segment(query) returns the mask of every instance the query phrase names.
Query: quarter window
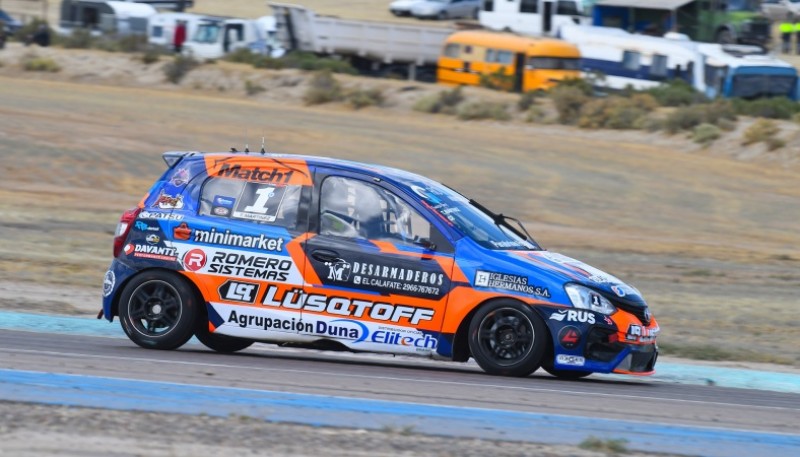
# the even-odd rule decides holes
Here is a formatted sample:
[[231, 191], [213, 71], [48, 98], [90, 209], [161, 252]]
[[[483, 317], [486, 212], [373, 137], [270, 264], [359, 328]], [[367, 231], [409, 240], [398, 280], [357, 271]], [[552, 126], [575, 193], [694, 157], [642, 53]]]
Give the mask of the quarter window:
[[246, 221], [261, 224], [275, 225], [284, 227], [288, 229], [296, 229], [298, 224], [298, 211], [302, 186], [295, 185], [291, 186], [286, 185], [280, 186], [274, 184], [221, 178], [210, 178], [202, 188], [199, 215]]

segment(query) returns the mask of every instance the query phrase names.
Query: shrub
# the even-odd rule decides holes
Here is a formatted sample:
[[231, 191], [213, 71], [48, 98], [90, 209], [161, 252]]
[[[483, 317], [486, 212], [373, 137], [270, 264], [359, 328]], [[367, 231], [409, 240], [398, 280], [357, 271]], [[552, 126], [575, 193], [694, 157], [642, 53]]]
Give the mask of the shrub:
[[690, 105], [707, 101], [707, 98], [702, 94], [696, 91], [691, 85], [684, 81], [679, 79], [675, 79], [656, 87], [649, 89], [645, 92], [653, 97], [662, 106], [676, 106]]
[[762, 117], [774, 119], [790, 119], [796, 113], [800, 112], [800, 104], [784, 97], [778, 97], [776, 98], [764, 98], [753, 100], [734, 99], [733, 104], [736, 113], [738, 114], [756, 117]]
[[682, 106], [676, 109], [664, 119], [664, 127], [671, 135], [682, 130], [691, 130], [705, 121], [704, 120], [703, 112], [695, 107]]
[[610, 97], [608, 98], [591, 100], [580, 108], [580, 113], [578, 121], [579, 126], [585, 128], [596, 128], [629, 129], [638, 128], [642, 123], [641, 119], [647, 116], [647, 110], [633, 98]]
[[248, 96], [253, 96], [266, 91], [266, 89], [262, 86], [249, 80], [245, 80], [245, 91]]
[[655, 111], [659, 106], [659, 102], [652, 95], [645, 93], [635, 93], [630, 96], [630, 101], [636, 106], [642, 109], [647, 112]]
[[149, 65], [158, 62], [160, 59], [161, 53], [155, 48], [150, 47], [141, 56], [141, 60], [145, 65]]
[[522, 93], [517, 103], [517, 109], [520, 111], [528, 111], [530, 107], [536, 104], [537, 99], [545, 96], [544, 92], [540, 90], [535, 90], [533, 91], [529, 91]]
[[174, 84], [179, 84], [182, 79], [192, 70], [200, 64], [194, 59], [187, 56], [178, 55], [170, 62], [164, 66], [163, 70], [168, 81]]
[[228, 54], [224, 58], [224, 59], [231, 62], [239, 63], [243, 63], [253, 65], [259, 60], [260, 55], [253, 53], [250, 49], [246, 48], [240, 48]]
[[25, 71], [42, 72], [49, 72], [53, 73], [58, 72], [62, 69], [52, 58], [40, 57], [29, 55], [23, 57], [22, 66]]
[[509, 91], [513, 89], [514, 79], [514, 74], [506, 74], [506, 67], [502, 66], [494, 72], [490, 73], [481, 73], [478, 85], [491, 89]]
[[331, 70], [327, 69], [316, 73], [310, 78], [309, 86], [305, 93], [303, 98], [306, 105], [313, 105], [326, 103], [342, 99], [342, 91], [341, 86], [337, 80], [333, 77]]
[[457, 117], [462, 120], [469, 120], [492, 119], [503, 121], [510, 119], [506, 104], [494, 102], [476, 101], [463, 104], [457, 109]]
[[525, 119], [526, 122], [538, 123], [545, 122], [547, 116], [545, 111], [541, 107], [537, 105], [532, 105], [528, 110]]
[[83, 28], [74, 28], [70, 34], [59, 38], [58, 42], [63, 47], [69, 49], [89, 49], [95, 46], [94, 45], [96, 40], [91, 34], [90, 30]]
[[704, 105], [698, 108], [702, 110], [705, 118], [705, 122], [716, 125], [719, 125], [723, 120], [734, 121], [737, 119], [737, 115], [732, 103], [728, 100], [718, 99], [709, 104]]
[[584, 95], [589, 96], [594, 95], [594, 90], [590, 81], [585, 79], [577, 78], [570, 78], [559, 81], [556, 88], [564, 88], [568, 87], [577, 89], [581, 91]]
[[553, 101], [558, 113], [558, 119], [561, 124], [574, 124], [578, 121], [581, 107], [590, 101], [589, 96], [578, 87], [571, 85], [563, 85], [563, 82], [551, 90], [549, 94]]
[[464, 99], [461, 85], [449, 90], [442, 91], [437, 94], [425, 97], [417, 101], [413, 107], [413, 110], [430, 113], [455, 114], [457, 105], [461, 103]]
[[760, 142], [765, 143], [770, 151], [777, 149], [785, 145], [786, 142], [776, 136], [781, 132], [778, 126], [772, 119], [758, 119], [744, 132], [742, 144], [744, 145], [748, 145]]
[[347, 94], [347, 99], [350, 105], [355, 109], [360, 109], [369, 106], [379, 106], [383, 104], [385, 100], [382, 90], [375, 88], [368, 89], [356, 89]]
[[348, 62], [343, 60], [327, 57], [320, 57], [312, 53], [306, 52], [290, 52], [280, 59], [285, 68], [295, 68], [308, 71], [315, 71], [328, 70], [334, 73], [357, 74], [356, 69]]
[[694, 128], [693, 133], [693, 140], [698, 143], [704, 146], [707, 146], [712, 143], [721, 136], [721, 129], [715, 125], [708, 123], [702, 123]]

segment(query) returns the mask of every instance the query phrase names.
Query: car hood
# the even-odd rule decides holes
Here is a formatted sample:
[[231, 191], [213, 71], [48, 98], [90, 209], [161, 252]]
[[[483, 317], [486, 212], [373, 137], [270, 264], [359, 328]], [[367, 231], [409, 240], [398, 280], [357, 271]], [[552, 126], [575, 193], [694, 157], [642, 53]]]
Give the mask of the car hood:
[[399, 8], [409, 8], [416, 4], [424, 0], [396, 0], [390, 4], [390, 7]]
[[638, 307], [646, 305], [639, 291], [612, 275], [578, 260], [558, 253], [547, 251], [493, 251], [501, 256], [527, 270], [532, 277], [540, 277], [548, 282], [575, 283], [581, 284], [601, 292], [616, 302]]

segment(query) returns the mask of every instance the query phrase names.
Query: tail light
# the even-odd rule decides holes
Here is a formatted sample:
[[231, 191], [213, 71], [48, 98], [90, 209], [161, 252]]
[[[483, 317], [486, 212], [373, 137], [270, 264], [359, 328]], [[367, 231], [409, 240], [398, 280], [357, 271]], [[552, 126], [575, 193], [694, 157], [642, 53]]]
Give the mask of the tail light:
[[113, 252], [114, 258], [118, 257], [122, 249], [124, 243], [129, 233], [133, 223], [140, 213], [141, 209], [137, 207], [138, 208], [133, 208], [124, 212], [117, 226], [114, 237]]

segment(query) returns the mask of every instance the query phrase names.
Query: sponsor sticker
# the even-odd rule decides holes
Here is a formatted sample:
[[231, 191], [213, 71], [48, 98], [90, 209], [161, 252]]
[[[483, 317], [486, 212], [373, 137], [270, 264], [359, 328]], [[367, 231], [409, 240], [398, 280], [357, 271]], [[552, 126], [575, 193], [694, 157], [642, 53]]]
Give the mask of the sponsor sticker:
[[285, 185], [280, 187], [252, 182], [247, 182], [243, 191], [232, 213], [233, 218], [243, 219], [252, 221], [267, 222], [274, 222], [277, 217], [277, 213], [286, 191]]
[[173, 230], [173, 237], [177, 240], [186, 241], [190, 239], [192, 233], [192, 229], [187, 225], [188, 224], [184, 222], [177, 226]]
[[149, 211], [142, 211], [139, 215], [139, 219], [169, 220], [178, 221], [183, 220], [183, 215], [174, 213], [168, 213]]
[[196, 271], [200, 270], [205, 267], [207, 261], [207, 257], [204, 251], [200, 249], [192, 249], [185, 253], [183, 257], [183, 265], [186, 270], [192, 271]]
[[183, 195], [177, 195], [175, 196], [167, 194], [162, 190], [158, 198], [152, 206], [161, 209], [182, 209], [184, 206]]
[[138, 258], [142, 258], [154, 260], [169, 261], [173, 261], [177, 260], [177, 250], [173, 247], [162, 247], [150, 245], [128, 244], [124, 248], [124, 252], [128, 255]]
[[211, 210], [212, 214], [219, 216], [226, 217], [230, 216], [236, 203], [236, 199], [231, 197], [216, 195], [212, 202], [212, 208]]
[[254, 248], [263, 251], [281, 252], [283, 249], [284, 238], [270, 238], [261, 233], [258, 236], [238, 234], [227, 229], [223, 232], [219, 231], [212, 227], [210, 230], [193, 229], [193, 241], [200, 243], [213, 244], [237, 247]]
[[187, 184], [189, 180], [189, 173], [188, 169], [184, 168], [180, 168], [174, 173], [170, 181], [171, 184], [177, 187], [181, 187]]
[[156, 225], [157, 226], [153, 226], [146, 222], [145, 221], [137, 220], [134, 224], [134, 230], [142, 232], [153, 231], [159, 231], [160, 227]]
[[255, 284], [229, 280], [219, 287], [219, 295], [222, 300], [233, 301], [247, 303], [254, 303], [257, 297], [259, 289], [259, 285]]
[[547, 288], [528, 284], [528, 278], [523, 276], [478, 270], [475, 277], [474, 283], [476, 287], [483, 287], [500, 289], [523, 293], [525, 294], [539, 296], [550, 299], [551, 295]]
[[315, 268], [324, 284], [347, 284], [355, 286], [360, 289], [370, 290], [378, 292], [405, 295], [424, 298], [438, 298], [444, 295], [449, 287], [449, 279], [437, 264], [430, 263], [426, 268], [419, 268], [419, 263], [397, 258], [384, 258], [379, 260], [376, 256], [365, 256], [363, 261], [359, 261], [341, 258], [316, 264]]
[[560, 354], [556, 356], [556, 361], [558, 364], [572, 366], [585, 366], [585, 358], [580, 356], [574, 355], [570, 355]]
[[103, 285], [103, 296], [108, 297], [112, 292], [115, 285], [116, 278], [115, 274], [112, 270], [108, 270], [104, 276]]
[[560, 310], [550, 315], [549, 320], [555, 320], [561, 322], [565, 321], [568, 322], [577, 322], [591, 324], [595, 324], [595, 314], [589, 311], [567, 310]]
[[569, 325], [562, 328], [558, 335], [558, 340], [561, 346], [567, 349], [573, 349], [579, 345], [580, 339], [582, 335], [579, 329], [573, 326]]
[[153, 245], [157, 245], [161, 240], [161, 238], [156, 234], [148, 234], [145, 239], [147, 243]]

